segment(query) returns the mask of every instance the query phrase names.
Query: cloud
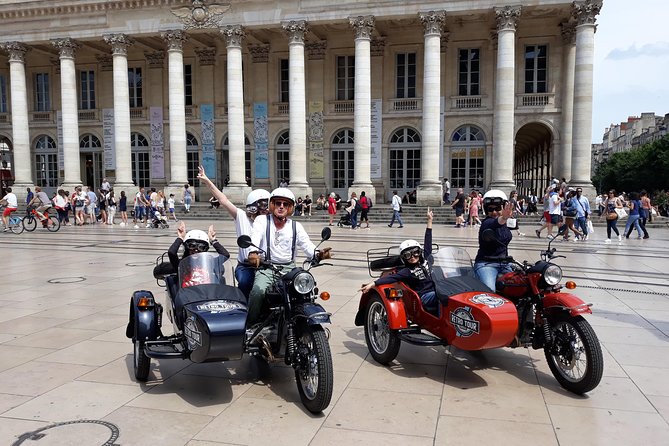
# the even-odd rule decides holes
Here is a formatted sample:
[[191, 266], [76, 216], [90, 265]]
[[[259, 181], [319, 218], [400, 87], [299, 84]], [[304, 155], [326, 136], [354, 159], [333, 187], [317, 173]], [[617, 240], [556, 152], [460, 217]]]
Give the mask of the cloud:
[[669, 42], [662, 41], [650, 44], [646, 44], [638, 48], [635, 44], [626, 49], [617, 48], [608, 53], [605, 59], [620, 60], [632, 59], [643, 56], [649, 56], [654, 57], [669, 56]]

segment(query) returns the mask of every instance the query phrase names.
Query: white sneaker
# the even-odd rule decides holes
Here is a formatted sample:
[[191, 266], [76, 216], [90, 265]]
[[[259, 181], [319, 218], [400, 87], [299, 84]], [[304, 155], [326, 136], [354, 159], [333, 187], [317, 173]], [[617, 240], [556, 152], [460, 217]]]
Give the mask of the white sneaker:
[[621, 242], [622, 240], [622, 235], [618, 235], [617, 238], [618, 236], [618, 241]]
[[589, 235], [585, 235], [583, 238], [583, 241], [587, 241], [589, 239]]
[[525, 236], [525, 233], [520, 232], [519, 231], [518, 236], [522, 237]]
[[134, 229], [139, 229], [139, 227], [136, 223], [136, 225], [134, 225]]
[[604, 243], [606, 244], [610, 244], [611, 243], [611, 239], [606, 239]]

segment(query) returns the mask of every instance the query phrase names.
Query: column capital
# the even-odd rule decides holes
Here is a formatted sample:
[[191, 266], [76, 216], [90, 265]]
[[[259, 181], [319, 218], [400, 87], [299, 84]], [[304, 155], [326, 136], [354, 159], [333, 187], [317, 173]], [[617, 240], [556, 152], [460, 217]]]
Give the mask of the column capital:
[[197, 55], [199, 60], [200, 66], [208, 66], [215, 65], [216, 53], [216, 48], [209, 47], [205, 48], [199, 49], [194, 50]]
[[306, 43], [305, 47], [307, 54], [309, 60], [323, 60], [326, 52], [327, 45], [327, 41], [323, 40], [319, 40], [321, 41]]
[[245, 36], [244, 28], [240, 25], [228, 25], [223, 28], [220, 28], [220, 32], [225, 38], [227, 47], [237, 47], [241, 48], [242, 41]]
[[565, 44], [575, 44], [576, 24], [573, 22], [563, 22], [559, 24], [560, 28], [561, 34], [562, 39]]
[[600, 12], [602, 5], [602, 0], [586, 0], [584, 1], [574, 1], [572, 4], [572, 16], [577, 20], [577, 26], [582, 25], [594, 25], [596, 21], [596, 17]]
[[96, 54], [96, 59], [98, 62], [101, 71], [112, 71], [113, 69], [113, 58], [111, 55], [107, 54]]
[[370, 46], [370, 56], [383, 56], [385, 52], [386, 37], [379, 37], [377, 38], [372, 38]]
[[60, 38], [51, 40], [52, 45], [59, 50], [59, 54], [61, 59], [65, 58], [74, 59], [76, 51], [81, 45], [72, 38]]
[[365, 16], [349, 17], [349, 23], [351, 27], [355, 29], [355, 39], [365, 39], [370, 40], [373, 31], [375, 26], [375, 17], [371, 15]]
[[188, 38], [186, 34], [183, 30], [169, 30], [162, 33], [161, 36], [166, 42], [168, 51], [183, 51], [183, 44]]
[[150, 52], [144, 52], [144, 55], [148, 63], [149, 68], [163, 68], [164, 62], [165, 52], [161, 50], [160, 51]]
[[446, 16], [445, 11], [431, 11], [427, 12], [419, 12], [418, 15], [420, 20], [423, 25], [425, 35], [440, 35], [445, 21]]
[[255, 45], [249, 46], [249, 51], [252, 57], [252, 63], [267, 63], [269, 58], [270, 44], [264, 44], [262, 45]]
[[119, 34], [113, 34], [103, 35], [103, 39], [106, 43], [112, 47], [112, 55], [120, 55], [127, 56], [127, 51], [128, 47], [134, 43], [134, 39], [125, 34]]
[[497, 28], [497, 32], [506, 30], [515, 31], [517, 26], [517, 23], [521, 13], [521, 6], [506, 6], [504, 7], [498, 7], [494, 8], [496, 18]]
[[303, 20], [296, 20], [282, 23], [282, 27], [289, 37], [289, 43], [304, 43], [305, 35], [308, 29], [307, 21]]
[[31, 50], [31, 48], [21, 42], [15, 41], [7, 42], [0, 45], [1, 49], [9, 54], [9, 62], [18, 62], [25, 63], [25, 54]]

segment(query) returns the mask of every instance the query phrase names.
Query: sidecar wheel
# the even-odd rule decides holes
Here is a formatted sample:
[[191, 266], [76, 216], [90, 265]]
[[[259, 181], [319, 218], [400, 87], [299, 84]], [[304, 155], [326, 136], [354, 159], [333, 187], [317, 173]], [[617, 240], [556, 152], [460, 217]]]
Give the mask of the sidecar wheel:
[[554, 342], [552, 346], [548, 345], [544, 348], [547, 361], [551, 371], [562, 387], [569, 391], [579, 395], [588, 392], [596, 387], [602, 378], [603, 370], [603, 357], [601, 347], [595, 332], [587, 321], [580, 316], [575, 317], [562, 317], [550, 323]]
[[329, 406], [333, 390], [333, 371], [332, 358], [327, 337], [322, 327], [317, 325], [308, 325], [301, 329], [297, 340], [298, 364], [295, 370], [295, 375], [300, 398], [305, 407], [312, 413], [319, 413]]
[[373, 358], [380, 364], [387, 365], [395, 359], [399, 351], [401, 345], [401, 341], [396, 333], [389, 328], [388, 319], [388, 315], [383, 301], [378, 295], [374, 295], [370, 300], [367, 306], [364, 328], [366, 341], [368, 348]]
[[151, 360], [145, 353], [144, 346], [145, 348], [145, 343], [141, 341], [137, 340], [133, 342], [134, 346], [134, 371], [135, 377], [138, 381], [143, 382], [147, 382], [150, 366]]

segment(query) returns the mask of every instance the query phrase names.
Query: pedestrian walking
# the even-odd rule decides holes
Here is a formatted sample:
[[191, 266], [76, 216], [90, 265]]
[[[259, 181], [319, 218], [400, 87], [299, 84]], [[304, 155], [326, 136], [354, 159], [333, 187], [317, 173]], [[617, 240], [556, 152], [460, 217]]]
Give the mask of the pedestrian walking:
[[400, 215], [401, 211], [401, 199], [398, 195], [396, 190], [393, 191], [393, 196], [391, 200], [391, 205], [393, 214], [392, 215], [391, 221], [388, 227], [393, 227], [394, 222], [397, 218], [399, 224], [399, 228], [404, 228], [403, 223]]
[[622, 209], [623, 207], [621, 199], [615, 196], [615, 190], [609, 190], [605, 205], [605, 210], [604, 214], [606, 218], [607, 226], [607, 238], [604, 242], [608, 244], [611, 243], [611, 232], [613, 231], [617, 235], [619, 243], [621, 242], [622, 238], [617, 227], [618, 215], [615, 209]]
[[359, 209], [359, 206], [356, 192], [352, 192], [348, 208], [347, 206], [346, 211], [350, 214], [351, 218], [351, 229], [353, 230], [357, 229], [357, 217]]
[[329, 197], [328, 199], [327, 210], [329, 217], [329, 225], [333, 227], [333, 223], [336, 213], [337, 215], [337, 206], [338, 202], [336, 198], [336, 194], [335, 192], [331, 192]]
[[127, 197], [125, 193], [125, 191], [121, 191], [120, 194], [119, 202], [118, 206], [118, 210], [120, 214], [121, 220], [120, 226], [127, 226], [128, 222], [127, 211]]

